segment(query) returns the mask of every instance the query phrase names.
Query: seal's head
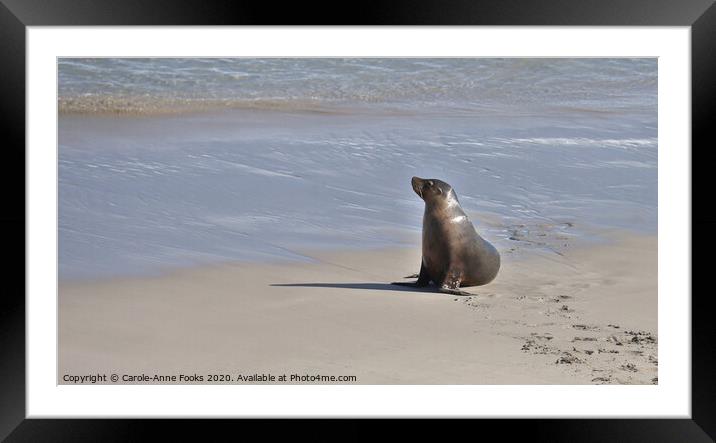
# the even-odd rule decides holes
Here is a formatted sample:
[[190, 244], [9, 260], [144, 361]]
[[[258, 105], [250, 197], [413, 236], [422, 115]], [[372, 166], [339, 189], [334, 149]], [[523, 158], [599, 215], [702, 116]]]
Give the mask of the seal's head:
[[426, 203], [446, 202], [453, 199], [457, 200], [456, 196], [452, 188], [449, 184], [437, 179], [424, 179], [417, 177], [413, 177], [411, 183], [414, 190]]

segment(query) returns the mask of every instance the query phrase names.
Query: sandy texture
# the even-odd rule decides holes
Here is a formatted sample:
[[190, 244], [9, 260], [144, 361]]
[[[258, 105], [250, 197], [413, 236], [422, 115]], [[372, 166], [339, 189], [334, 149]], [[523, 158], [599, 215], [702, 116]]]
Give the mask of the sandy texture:
[[[609, 383], [648, 384], [657, 382], [657, 242], [654, 236], [621, 236], [603, 244], [561, 251], [538, 250], [523, 256], [504, 250], [502, 270], [496, 281], [486, 286], [467, 289], [475, 296], [459, 297], [387, 284], [418, 270], [419, 248], [355, 252], [313, 254], [315, 264], [240, 264], [178, 271], [161, 277], [60, 284], [59, 295], [59, 383], [64, 374], [201, 374], [229, 374], [235, 379], [240, 374], [356, 376], [358, 384], [570, 384]], [[515, 236], [515, 245], [530, 240]]]

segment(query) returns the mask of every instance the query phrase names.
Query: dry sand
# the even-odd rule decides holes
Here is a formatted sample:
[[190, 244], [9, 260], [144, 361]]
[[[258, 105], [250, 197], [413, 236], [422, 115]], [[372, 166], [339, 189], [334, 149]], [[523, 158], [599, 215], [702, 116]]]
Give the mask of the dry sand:
[[419, 248], [337, 253], [312, 253], [315, 263], [238, 264], [181, 270], [156, 278], [117, 279], [90, 283], [61, 283], [59, 289], [59, 384], [64, 374], [196, 375], [227, 374], [235, 378], [240, 374], [355, 376], [357, 384], [588, 384], [607, 383], [646, 384], [657, 383], [657, 237], [631, 234], [611, 238], [607, 243], [560, 251], [536, 250], [524, 255], [503, 251], [503, 266], [497, 279], [487, 286], [467, 288], [475, 296], [459, 297], [387, 284], [417, 270], [420, 257]]

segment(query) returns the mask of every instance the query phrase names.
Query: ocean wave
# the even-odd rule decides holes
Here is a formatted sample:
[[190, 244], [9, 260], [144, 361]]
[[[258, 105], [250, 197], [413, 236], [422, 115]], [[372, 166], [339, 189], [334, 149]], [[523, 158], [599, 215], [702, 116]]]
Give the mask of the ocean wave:
[[614, 139], [599, 139], [579, 137], [568, 138], [564, 137], [551, 137], [549, 138], [505, 138], [499, 139], [502, 143], [509, 144], [526, 144], [574, 146], [593, 146], [623, 148], [646, 147], [656, 147], [658, 143], [657, 138], [636, 138]]
[[143, 96], [133, 97], [106, 95], [92, 95], [76, 97], [59, 97], [58, 102], [58, 110], [60, 114], [97, 114], [120, 115], [168, 115], [231, 109], [262, 110], [296, 112], [308, 112], [334, 114], [349, 113], [349, 108], [313, 100], [281, 99], [203, 99], [152, 97]]
[[648, 112], [656, 106], [656, 61], [641, 59], [410, 59], [406, 58], [374, 59], [297, 58], [291, 59], [241, 58], [233, 59], [159, 58], [147, 59], [109, 58], [69, 59], [63, 58], [58, 61], [58, 93], [60, 114], [167, 114], [224, 109], [248, 109], [337, 113], [352, 112], [448, 112], [462, 114], [489, 114], [501, 111], [543, 113], [547, 110], [582, 113], [601, 113]]

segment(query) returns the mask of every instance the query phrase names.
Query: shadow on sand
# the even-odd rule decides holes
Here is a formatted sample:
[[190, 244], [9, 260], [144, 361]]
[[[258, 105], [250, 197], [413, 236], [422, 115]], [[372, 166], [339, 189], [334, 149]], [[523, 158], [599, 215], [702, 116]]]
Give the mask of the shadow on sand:
[[382, 283], [292, 283], [290, 284], [270, 284], [270, 286], [279, 287], [300, 287], [323, 288], [357, 289], [370, 290], [383, 290], [405, 292], [419, 292], [423, 293], [438, 292], [432, 287], [425, 287], [423, 288]]

